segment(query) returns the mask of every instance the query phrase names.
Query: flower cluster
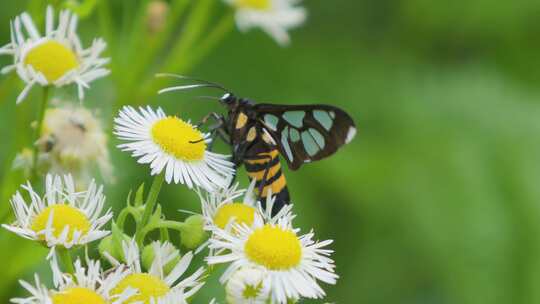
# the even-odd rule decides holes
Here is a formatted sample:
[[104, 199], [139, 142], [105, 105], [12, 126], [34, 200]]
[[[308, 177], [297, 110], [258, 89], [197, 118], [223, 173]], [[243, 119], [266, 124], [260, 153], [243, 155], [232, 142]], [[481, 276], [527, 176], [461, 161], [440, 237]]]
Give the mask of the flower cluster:
[[226, 287], [228, 303], [286, 303], [304, 298], [321, 298], [326, 294], [317, 282], [318, 280], [330, 284], [335, 284], [338, 277], [334, 272], [334, 262], [328, 257], [333, 251], [324, 248], [333, 241], [313, 242], [314, 233], [299, 235], [299, 229], [293, 227], [293, 220], [295, 216], [291, 211], [292, 205], [286, 206], [273, 216], [271, 212], [275, 198], [268, 196], [265, 206], [253, 199], [253, 188], [256, 183], [251, 183], [242, 202], [235, 201], [242, 193], [236, 190], [237, 186], [223, 192], [210, 194], [206, 197], [201, 197], [206, 223], [205, 228], [212, 233], [209, 243], [211, 253], [206, 259], [209, 265], [228, 263], [228, 267], [220, 280]]
[[[295, 216], [292, 204], [275, 211], [275, 199], [270, 192], [263, 201], [257, 197], [254, 180], [245, 191], [233, 182], [236, 169], [230, 156], [212, 152], [212, 134], [201, 131], [197, 125], [173, 115], [168, 115], [159, 107], [122, 107], [114, 119], [113, 133], [117, 138], [119, 150], [129, 152], [141, 165], [147, 165], [154, 182], [148, 190], [142, 184], [134, 194], [129, 193], [126, 204], [115, 217], [104, 196], [104, 187], [94, 180], [92, 168], [97, 167], [106, 181], [111, 181], [113, 171], [107, 147], [107, 133], [95, 113], [80, 105], [63, 104], [47, 108], [49, 88], [76, 84], [80, 100], [93, 80], [106, 76], [108, 59], [100, 57], [106, 46], [103, 40], [95, 39], [89, 48], [84, 49], [76, 32], [78, 20], [77, 15], [62, 10], [56, 28], [53, 8], [47, 7], [45, 22], [45, 34], [41, 35], [28, 13], [23, 13], [11, 23], [11, 42], [0, 49], [0, 53], [13, 56], [13, 64], [3, 68], [2, 73], [15, 71], [26, 84], [16, 103], [23, 100], [35, 84], [44, 87], [44, 102], [37, 122], [33, 149], [27, 149], [16, 158], [15, 165], [31, 170], [30, 178], [10, 199], [15, 218], [11, 223], [2, 225], [7, 230], [48, 248], [52, 287], [47, 287], [36, 273], [33, 283], [20, 281], [29, 294], [26, 298], [13, 298], [12, 303], [29, 304], [61, 304], [74, 303], [97, 304], [189, 304], [212, 276], [217, 264], [226, 264], [226, 269], [219, 279], [225, 290], [225, 301], [230, 304], [253, 303], [287, 304], [304, 298], [319, 299], [326, 295], [320, 283], [335, 284], [337, 277], [329, 246], [333, 241], [315, 241], [313, 232], [302, 234], [293, 223]], [[288, 30], [304, 21], [306, 12], [293, 0], [225, 0], [235, 11], [237, 24], [241, 30], [260, 26], [282, 45], [289, 42]], [[163, 183], [185, 186], [199, 194], [201, 213], [193, 213], [182, 222], [163, 212], [158, 200]], [[99, 256], [90, 256], [92, 245], [98, 245]], [[39, 168], [47, 172], [41, 182]], [[128, 226], [128, 216], [135, 225]]]
[[76, 261], [69, 267], [73, 267], [73, 275], [63, 274], [56, 258], [50, 263], [54, 277], [54, 289], [49, 289], [43, 284], [36, 273], [33, 284], [21, 280], [22, 286], [30, 293], [29, 297], [12, 299], [13, 303], [84, 303], [91, 304], [114, 303], [118, 304], [129, 303], [129, 299], [136, 295], [136, 289], [123, 290], [120, 294], [114, 288], [129, 276], [129, 270], [123, 267], [119, 267], [108, 273], [103, 272], [100, 262], [89, 259], [85, 261], [86, 267], [83, 266], [81, 260]]

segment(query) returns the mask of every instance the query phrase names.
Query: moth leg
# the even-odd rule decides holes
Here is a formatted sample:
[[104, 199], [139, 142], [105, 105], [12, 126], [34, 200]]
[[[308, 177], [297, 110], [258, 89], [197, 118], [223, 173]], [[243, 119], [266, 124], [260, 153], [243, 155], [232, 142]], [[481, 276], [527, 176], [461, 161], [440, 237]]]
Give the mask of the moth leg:
[[229, 136], [226, 131], [222, 128], [218, 128], [216, 132], [217, 132], [217, 136], [226, 143], [226, 144], [231, 145], [231, 140]]
[[202, 118], [200, 122], [195, 125], [198, 129], [199, 128], [207, 123], [211, 118], [218, 122], [221, 122], [223, 119], [223, 117], [219, 114], [215, 112], [210, 112], [210, 113], [206, 115]]
[[222, 140], [227, 144], [230, 145], [230, 139], [227, 134], [223, 129], [223, 125], [215, 125], [211, 130], [211, 136], [210, 134], [211, 141], [208, 145], [208, 149], [209, 151], [213, 151], [213, 145], [215, 141], [216, 137], [218, 137]]
[[230, 144], [230, 139], [227, 138], [227, 134], [224, 128], [226, 125], [225, 118], [224, 120], [223, 116], [215, 112], [211, 112], [204, 117], [196, 126], [199, 128], [209, 122], [210, 118], [217, 122], [208, 128], [211, 133], [211, 138], [212, 140], [207, 148], [211, 151], [213, 150], [213, 145], [216, 137], [220, 137], [225, 143]]

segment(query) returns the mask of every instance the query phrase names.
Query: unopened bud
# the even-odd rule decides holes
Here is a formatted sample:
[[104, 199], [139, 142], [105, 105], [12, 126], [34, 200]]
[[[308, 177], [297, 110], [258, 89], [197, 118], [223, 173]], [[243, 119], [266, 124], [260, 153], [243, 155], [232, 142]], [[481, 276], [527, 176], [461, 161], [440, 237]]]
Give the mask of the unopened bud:
[[169, 10], [169, 5], [167, 2], [160, 0], [154, 0], [149, 3], [147, 8], [147, 12], [146, 20], [148, 32], [151, 34], [159, 33], [164, 29], [166, 22], [167, 17]]
[[208, 238], [208, 233], [204, 229], [204, 219], [202, 215], [197, 214], [189, 217], [184, 221], [185, 227], [180, 233], [181, 241], [182, 245], [191, 250], [195, 249], [205, 242]]
[[176, 256], [163, 267], [164, 272], [166, 275], [170, 273], [178, 263], [181, 257], [180, 255], [180, 251], [171, 244], [167, 242], [165, 243], [161, 243], [158, 241], [144, 247], [141, 257], [142, 262], [142, 266], [148, 271], [150, 270], [155, 258], [155, 251], [160, 250], [167, 253], [167, 257], [173, 254]]
[[98, 250], [100, 254], [103, 258], [107, 259], [111, 257], [120, 262], [126, 262], [124, 257], [123, 250], [123, 242], [128, 242], [131, 240], [129, 236], [125, 234], [119, 229], [117, 225], [113, 223], [112, 226], [112, 234], [102, 239], [98, 246]]

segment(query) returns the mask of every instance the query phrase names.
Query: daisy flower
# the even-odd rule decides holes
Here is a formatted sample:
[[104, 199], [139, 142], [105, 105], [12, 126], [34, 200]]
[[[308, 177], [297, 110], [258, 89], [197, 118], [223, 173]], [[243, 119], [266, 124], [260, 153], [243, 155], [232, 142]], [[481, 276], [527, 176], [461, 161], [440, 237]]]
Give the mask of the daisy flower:
[[109, 154], [107, 147], [107, 136], [103, 129], [101, 121], [89, 110], [81, 106], [66, 105], [48, 109], [46, 110], [43, 123], [42, 132], [38, 140], [38, 144], [41, 154], [38, 158], [41, 162], [45, 163], [50, 171], [60, 175], [69, 172], [75, 176], [77, 181], [89, 182], [94, 167], [97, 166], [105, 179], [109, 181], [113, 181], [112, 167]]
[[10, 225], [3, 225], [3, 227], [25, 238], [43, 242], [49, 247], [61, 246], [66, 248], [70, 248], [76, 245], [83, 245], [104, 237], [110, 233], [106, 230], [102, 230], [103, 226], [113, 217], [110, 209], [102, 214], [105, 202], [102, 185], [98, 187], [93, 180], [87, 189], [81, 192], [76, 191], [75, 184], [72, 177], [68, 175], [63, 177], [47, 174], [45, 182], [45, 194], [42, 198], [33, 189], [29, 182], [21, 187], [28, 193], [31, 202], [27, 203], [19, 191], [12, 197], [11, 202], [16, 218], [15, 222]]
[[251, 226], [234, 224], [234, 228], [238, 233], [232, 234], [220, 228], [214, 229], [214, 234], [210, 241], [209, 248], [221, 254], [207, 257], [208, 264], [231, 263], [221, 278], [222, 283], [228, 282], [238, 270], [246, 267], [263, 269], [266, 273], [265, 282], [270, 290], [271, 303], [285, 304], [289, 300], [295, 301], [301, 298], [321, 298], [326, 294], [316, 281], [320, 281], [330, 284], [335, 284], [338, 277], [334, 272], [335, 266], [333, 260], [328, 257], [334, 251], [322, 248], [332, 244], [331, 240], [320, 242], [313, 241], [313, 232], [298, 237], [299, 230], [292, 227], [292, 215], [288, 213], [282, 215], [274, 224], [257, 221]]
[[236, 9], [235, 17], [237, 25], [240, 30], [245, 31], [255, 27], [259, 27], [272, 37], [273, 39], [281, 45], [287, 45], [290, 41], [288, 30], [304, 23], [306, 16], [305, 8], [296, 6], [299, 0], [226, 0], [224, 1]]
[[[201, 201], [202, 209], [202, 213], [205, 220], [205, 229], [211, 231], [216, 228], [230, 230], [233, 223], [241, 224], [249, 226], [252, 226], [256, 220], [268, 223], [273, 223], [278, 219], [291, 212], [292, 204], [284, 206], [276, 215], [272, 216], [271, 211], [276, 198], [269, 193], [264, 204], [257, 202], [256, 194], [254, 190], [257, 181], [254, 178], [246, 190], [238, 190], [239, 184], [237, 183], [230, 188], [207, 193], [197, 192]], [[237, 199], [243, 195], [243, 199]], [[289, 215], [294, 219], [294, 215]]]
[[[204, 229], [211, 232], [215, 227], [222, 229], [230, 228], [230, 223], [234, 222], [249, 225], [253, 223], [255, 215], [257, 211], [255, 203], [247, 193], [245, 196], [246, 200], [242, 201], [236, 200], [247, 190], [238, 190], [239, 183], [237, 183], [229, 189], [221, 189], [217, 191], [204, 193], [199, 190], [197, 190], [201, 203], [202, 214], [205, 222]], [[253, 192], [253, 187], [250, 187], [246, 192]]]
[[266, 271], [264, 269], [257, 267], [245, 267], [239, 269], [232, 274], [225, 287], [227, 303], [232, 304], [267, 304], [268, 302], [270, 290], [269, 282]]
[[[183, 304], [202, 287], [203, 283], [199, 281], [204, 272], [204, 268], [200, 268], [187, 278], [180, 280], [180, 278], [186, 271], [193, 257], [193, 253], [189, 252], [180, 258], [168, 273], [164, 270], [174, 261], [179, 257], [178, 251], [169, 242], [155, 242], [151, 244], [154, 250], [154, 257], [149, 269], [145, 273], [142, 268], [141, 254], [135, 241], [123, 242], [123, 252], [126, 264], [131, 273], [119, 282], [113, 290], [112, 294], [120, 294], [129, 288], [139, 290], [138, 294], [129, 298], [126, 304], [136, 303], [145, 304], [164, 304], [168, 303]], [[120, 262], [109, 256], [108, 258], [113, 265], [121, 266]]]
[[29, 14], [24, 12], [11, 23], [11, 42], [0, 48], [0, 54], [13, 55], [13, 64], [5, 67], [0, 71], [5, 74], [14, 70], [27, 85], [17, 99], [17, 104], [25, 98], [32, 86], [36, 85], [47, 86], [53, 85], [59, 87], [75, 83], [78, 88], [79, 97], [82, 101], [85, 89], [89, 87], [90, 82], [109, 74], [109, 70], [103, 67], [109, 60], [105, 58], [100, 58], [100, 54], [106, 49], [106, 43], [101, 39], [95, 39], [89, 48], [84, 49], [76, 32], [78, 20], [77, 16], [66, 10], [60, 12], [58, 27], [54, 28], [55, 19], [52, 6], [48, 6], [46, 13], [46, 27], [45, 34], [41, 35]]
[[99, 261], [87, 260], [88, 268], [83, 267], [81, 261], [77, 260], [74, 264], [75, 271], [73, 275], [62, 274], [54, 257], [51, 265], [54, 277], [55, 289], [50, 291], [46, 286], [42, 284], [36, 273], [34, 285], [21, 280], [21, 284], [31, 295], [26, 298], [17, 298], [10, 300], [14, 303], [23, 304], [45, 303], [64, 304], [72, 303], [101, 304], [109, 303], [114, 304], [121, 304], [126, 303], [127, 299], [138, 292], [134, 289], [130, 289], [119, 295], [112, 295], [111, 290], [129, 273], [124, 269], [118, 268], [105, 275], [102, 270]]
[[227, 160], [228, 156], [217, 154], [207, 150], [207, 145], [211, 141], [210, 134], [205, 134], [196, 129], [193, 125], [175, 116], [167, 116], [160, 107], [155, 111], [149, 107], [136, 109], [126, 106], [119, 112], [119, 116], [115, 118], [115, 134], [121, 139], [129, 142], [117, 146], [124, 151], [132, 152], [132, 156], [138, 158], [138, 162], [144, 164], [150, 163], [151, 175], [159, 174], [164, 170], [166, 183], [182, 183], [191, 188], [198, 186], [210, 191], [228, 186], [229, 180], [234, 171], [232, 163]]

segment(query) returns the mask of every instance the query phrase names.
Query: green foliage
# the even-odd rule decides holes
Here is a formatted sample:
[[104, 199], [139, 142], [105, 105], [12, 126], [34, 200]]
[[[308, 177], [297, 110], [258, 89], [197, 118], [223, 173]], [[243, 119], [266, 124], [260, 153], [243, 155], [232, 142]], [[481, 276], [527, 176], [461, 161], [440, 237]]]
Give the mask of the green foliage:
[[[156, 97], [152, 88], [158, 86], [150, 76], [156, 71], [186, 73], [222, 83], [238, 94], [258, 100], [282, 103], [331, 103], [342, 107], [352, 114], [359, 127], [359, 134], [355, 141], [331, 158], [309, 165], [297, 172], [285, 172], [298, 215], [297, 223], [306, 231], [313, 226], [321, 239], [333, 238], [337, 270], [341, 277], [337, 286], [327, 287], [330, 303], [535, 303], [540, 301], [540, 192], [537, 184], [540, 179], [540, 143], [536, 138], [540, 129], [540, 93], [537, 83], [540, 60], [540, 30], [537, 19], [540, 8], [537, 1], [496, 2], [479, 0], [471, 1], [340, 1], [307, 2], [311, 14], [308, 25], [294, 32], [291, 48], [281, 49], [261, 33], [234, 34], [198, 65], [181, 56], [185, 47], [197, 48], [206, 36], [194, 32], [171, 44], [160, 35], [153, 36], [124, 25], [118, 17], [111, 26], [100, 21], [101, 6], [81, 25], [90, 38], [97, 31], [114, 44], [122, 44], [109, 54], [118, 60], [112, 63], [113, 77], [99, 81], [84, 103], [91, 107], [99, 108], [111, 118], [119, 104], [145, 102], [162, 105], [171, 112], [196, 120], [210, 111], [221, 111], [217, 103], [196, 102], [191, 94]], [[17, 80], [3, 76], [0, 80], [0, 123], [3, 214], [7, 214], [9, 197], [23, 181], [8, 170], [14, 155], [30, 141], [31, 130], [27, 130], [38, 104], [38, 91], [31, 94], [26, 102], [15, 108], [14, 99], [20, 88]], [[33, 269], [46, 253], [46, 249], [36, 250], [34, 244], [0, 230], [0, 260], [6, 264], [0, 283], [0, 295], [3, 301], [23, 292], [15, 288], [17, 278], [32, 278]], [[127, 154], [117, 152], [114, 138], [110, 143], [119, 183], [107, 186], [108, 202], [115, 205], [118, 211], [131, 187], [148, 175], [147, 168], [139, 167]], [[182, 220], [178, 209], [198, 210], [198, 198], [186, 189], [165, 186], [160, 197], [165, 213], [175, 220]], [[2, 43], [9, 40], [8, 19], [24, 9], [23, 1], [2, 4], [0, 35]], [[171, 1], [178, 13], [168, 28], [173, 38], [182, 36], [174, 30], [180, 23], [197, 21], [182, 19], [183, 1]], [[220, 291], [216, 276], [195, 300], [207, 300]], [[121, 43], [131, 35], [141, 35], [149, 45]], [[129, 16], [134, 18], [136, 1], [122, 1]], [[177, 69], [167, 70], [162, 62], [169, 62]], [[21, 253], [13, 256], [7, 248], [16, 248]], [[241, 170], [239, 180], [247, 182]], [[8, 59], [0, 57], [0, 63], [6, 64]], [[110, 1], [118, 8], [121, 1]], [[112, 81], [121, 89], [115, 92]]]

